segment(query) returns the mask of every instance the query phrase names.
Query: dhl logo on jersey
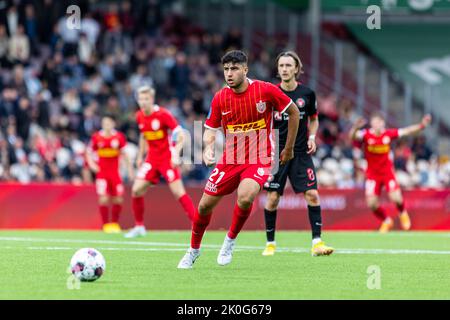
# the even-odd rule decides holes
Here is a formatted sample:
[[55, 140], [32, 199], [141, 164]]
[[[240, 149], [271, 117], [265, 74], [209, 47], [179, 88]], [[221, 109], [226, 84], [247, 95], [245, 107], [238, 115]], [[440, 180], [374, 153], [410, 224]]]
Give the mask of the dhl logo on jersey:
[[109, 158], [118, 157], [119, 155], [119, 151], [118, 149], [110, 148], [102, 148], [97, 151], [98, 156], [104, 158]]
[[227, 130], [231, 133], [235, 133], [253, 131], [262, 129], [266, 128], [266, 124], [265, 119], [261, 119], [255, 122], [243, 124], [231, 124], [227, 125]]
[[143, 132], [144, 137], [146, 140], [150, 140], [150, 141], [154, 140], [158, 140], [163, 138], [164, 136], [164, 131], [162, 130], [158, 130], [156, 131], [147, 131]]
[[376, 154], [385, 154], [389, 152], [390, 150], [390, 146], [388, 145], [369, 145], [367, 149], [368, 149], [369, 152]]

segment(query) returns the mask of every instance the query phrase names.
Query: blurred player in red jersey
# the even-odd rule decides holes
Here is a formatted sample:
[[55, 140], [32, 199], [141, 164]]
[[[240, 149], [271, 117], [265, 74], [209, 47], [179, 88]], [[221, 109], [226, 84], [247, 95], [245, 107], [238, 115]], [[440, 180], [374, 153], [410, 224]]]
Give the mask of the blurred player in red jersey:
[[384, 117], [379, 114], [373, 114], [370, 120], [370, 128], [361, 130], [366, 124], [365, 119], [358, 119], [350, 132], [350, 137], [354, 140], [362, 142], [364, 146], [365, 156], [367, 161], [366, 182], [366, 200], [369, 207], [378, 219], [382, 221], [379, 231], [385, 233], [392, 229], [394, 224], [392, 218], [387, 215], [384, 208], [380, 206], [379, 198], [381, 194], [382, 186], [386, 188], [390, 200], [395, 203], [400, 214], [399, 216], [402, 229], [407, 230], [411, 229], [411, 223], [395, 174], [390, 145], [393, 140], [414, 134], [424, 129], [430, 124], [432, 119], [430, 115], [425, 115], [422, 120], [421, 123], [398, 129], [386, 129]]
[[[103, 225], [103, 231], [107, 233], [119, 233], [121, 229], [118, 222], [122, 208], [124, 188], [122, 182], [119, 171], [119, 161], [121, 154], [127, 165], [130, 179], [133, 179], [133, 170], [131, 162], [128, 157], [123, 151], [126, 144], [126, 137], [122, 133], [115, 130], [115, 121], [113, 117], [109, 115], [105, 115], [102, 119], [102, 129], [93, 135], [86, 156], [87, 163], [91, 170], [96, 173], [96, 191], [98, 195], [99, 203], [99, 209]], [[109, 205], [112, 201], [112, 215], [111, 222], [109, 222]]]
[[[150, 186], [155, 185], [159, 182], [161, 175], [166, 180], [172, 193], [180, 203], [190, 220], [194, 217], [195, 209], [192, 200], [186, 192], [182, 183], [180, 170], [178, 166], [180, 163], [180, 153], [182, 149], [185, 136], [184, 132], [173, 115], [167, 110], [155, 104], [155, 93], [154, 89], [148, 86], [142, 86], [137, 91], [136, 96], [140, 109], [136, 114], [136, 119], [141, 133], [139, 144], [139, 152], [137, 158], [138, 171], [132, 189], [132, 204], [135, 221], [135, 227], [128, 232], [124, 237], [131, 238], [140, 236], [144, 236], [146, 232], [144, 224], [144, 195]], [[171, 146], [169, 131], [178, 137], [175, 146]], [[144, 162], [144, 157], [148, 146], [148, 153]]]
[[237, 202], [234, 208], [232, 222], [217, 259], [218, 265], [228, 265], [232, 259], [233, 250], [237, 236], [251, 212], [253, 202], [271, 173], [273, 162], [272, 112], [276, 111], [289, 114], [288, 132], [285, 147], [280, 155], [281, 165], [293, 158], [293, 150], [299, 122], [299, 112], [292, 100], [288, 97], [277, 87], [269, 83], [247, 78], [248, 67], [245, 53], [235, 50], [227, 53], [222, 59], [224, 75], [227, 86], [215, 94], [205, 125], [206, 129], [203, 138], [205, 145], [203, 158], [206, 165], [210, 166], [216, 163], [214, 146], [215, 142], [216, 131], [222, 128], [225, 134], [225, 149], [222, 158], [217, 164], [209, 178], [193, 222], [190, 248], [178, 264], [179, 269], [190, 269], [200, 254], [200, 246], [202, 238], [211, 218], [213, 209], [223, 197], [237, 190]]

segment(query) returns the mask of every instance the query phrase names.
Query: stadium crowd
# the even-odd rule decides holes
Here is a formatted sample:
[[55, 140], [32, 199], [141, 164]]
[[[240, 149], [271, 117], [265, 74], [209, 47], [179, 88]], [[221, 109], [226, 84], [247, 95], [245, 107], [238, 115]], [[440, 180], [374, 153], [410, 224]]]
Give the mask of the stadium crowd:
[[[84, 154], [91, 135], [99, 129], [101, 116], [106, 113], [115, 115], [119, 129], [127, 135], [129, 152], [132, 156], [137, 152], [138, 132], [134, 117], [137, 107], [134, 97], [135, 89], [144, 84], [152, 85], [156, 90], [157, 103], [169, 109], [177, 117], [184, 128], [190, 131], [192, 140], [201, 141], [201, 134], [193, 130], [195, 121], [204, 120], [214, 93], [224, 84], [219, 62], [222, 54], [229, 48], [242, 48], [242, 37], [239, 29], [232, 29], [227, 34], [207, 33], [188, 21], [171, 6], [171, 1], [156, 0], [113, 3], [90, 10], [86, 1], [83, 7], [80, 28], [69, 28], [66, 22], [67, 1], [43, 0], [38, 1], [0, 1], [0, 160], [0, 181], [16, 181], [27, 184], [32, 181], [92, 183], [92, 175], [85, 164]], [[363, 182], [364, 163], [360, 151], [352, 145], [347, 136], [351, 124], [357, 117], [351, 101], [317, 92], [320, 117], [319, 149], [315, 157], [318, 168], [318, 179], [321, 186], [345, 188], [360, 186]], [[423, 137], [417, 137], [412, 145], [408, 139], [397, 143], [394, 152], [399, 181], [404, 186], [442, 187], [450, 185], [450, 163], [433, 154]], [[273, 52], [263, 52], [257, 55], [250, 54], [250, 77], [274, 82]], [[182, 169], [187, 183], [201, 183], [208, 174], [208, 169], [200, 164], [185, 164]], [[201, 154], [201, 147], [193, 151]]]

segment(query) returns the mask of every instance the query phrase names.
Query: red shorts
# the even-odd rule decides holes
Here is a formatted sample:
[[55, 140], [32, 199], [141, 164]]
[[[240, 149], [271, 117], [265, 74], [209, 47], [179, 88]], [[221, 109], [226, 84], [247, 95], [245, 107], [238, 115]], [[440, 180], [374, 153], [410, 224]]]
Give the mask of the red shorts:
[[366, 196], [380, 196], [381, 194], [382, 188], [384, 185], [388, 193], [398, 190], [400, 187], [394, 174], [390, 174], [385, 176], [384, 176], [373, 179], [367, 178], [365, 185], [365, 188]]
[[181, 175], [179, 168], [173, 167], [169, 160], [164, 162], [156, 163], [144, 162], [139, 169], [137, 173], [137, 179], [146, 180], [153, 184], [158, 184], [160, 180], [160, 176], [163, 176], [167, 183], [170, 183], [180, 179]]
[[124, 188], [121, 177], [117, 175], [118, 176], [112, 176], [110, 177], [101, 175], [96, 177], [96, 182], [95, 180], [96, 188], [96, 192], [98, 196], [123, 196], [124, 192]]
[[242, 180], [248, 178], [254, 180], [259, 184], [261, 189], [269, 177], [271, 172], [271, 166], [256, 164], [241, 165], [231, 164], [225, 164], [221, 163], [216, 166], [212, 172], [205, 187], [204, 192], [209, 195], [216, 196], [221, 196], [229, 194], [236, 190]]

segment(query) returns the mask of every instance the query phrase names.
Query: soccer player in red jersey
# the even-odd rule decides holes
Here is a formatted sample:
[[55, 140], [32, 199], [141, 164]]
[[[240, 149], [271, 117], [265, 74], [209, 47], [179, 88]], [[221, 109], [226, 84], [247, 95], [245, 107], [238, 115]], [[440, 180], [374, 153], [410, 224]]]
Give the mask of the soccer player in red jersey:
[[430, 124], [432, 119], [430, 115], [425, 115], [422, 120], [421, 123], [398, 129], [386, 129], [385, 119], [381, 114], [375, 113], [370, 120], [370, 128], [361, 130], [366, 124], [365, 119], [358, 119], [350, 132], [350, 137], [363, 143], [365, 155], [367, 161], [366, 180], [366, 200], [369, 207], [373, 212], [376, 217], [382, 221], [379, 231], [385, 233], [392, 229], [394, 224], [392, 218], [387, 215], [384, 208], [380, 206], [379, 198], [381, 194], [382, 187], [384, 186], [388, 193], [390, 200], [395, 203], [400, 214], [399, 216], [402, 229], [407, 230], [411, 229], [411, 223], [395, 174], [390, 145], [393, 140], [414, 134], [424, 129]]
[[254, 199], [263, 187], [271, 172], [273, 162], [272, 112], [276, 111], [289, 114], [289, 119], [287, 139], [285, 146], [280, 155], [281, 165], [293, 158], [293, 150], [299, 122], [299, 112], [292, 100], [288, 97], [277, 87], [269, 83], [247, 78], [247, 56], [241, 51], [234, 50], [227, 53], [222, 59], [224, 75], [227, 86], [216, 93], [212, 101], [210, 111], [205, 124], [206, 129], [203, 138], [205, 145], [203, 159], [207, 166], [215, 165], [215, 152], [214, 148], [216, 131], [222, 128], [225, 134], [225, 149], [222, 157], [212, 172], [207, 182], [193, 222], [190, 248], [178, 264], [179, 269], [190, 269], [200, 254], [200, 246], [202, 238], [211, 218], [213, 209], [223, 197], [237, 190], [237, 202], [233, 211], [232, 223], [219, 253], [217, 260], [219, 265], [228, 265], [232, 259], [233, 250], [237, 236], [251, 212]]
[[[121, 155], [126, 162], [131, 180], [133, 176], [133, 169], [130, 161], [128, 157], [123, 151], [123, 149], [127, 143], [125, 135], [115, 130], [115, 121], [113, 116], [105, 115], [102, 119], [102, 129], [94, 134], [91, 139], [90, 145], [86, 154], [87, 165], [96, 173], [96, 191], [98, 195], [99, 209], [103, 225], [103, 231], [107, 233], [119, 233], [121, 230], [119, 223], [119, 217], [122, 210], [124, 188], [119, 171], [119, 159]], [[109, 205], [112, 201], [112, 215], [111, 222], [109, 222]]]
[[[137, 91], [136, 96], [140, 109], [136, 114], [136, 119], [141, 133], [139, 144], [139, 152], [137, 158], [138, 171], [132, 189], [132, 206], [135, 219], [135, 227], [128, 232], [124, 237], [131, 238], [140, 236], [144, 236], [146, 232], [144, 224], [144, 195], [150, 186], [155, 185], [159, 182], [161, 175], [166, 180], [172, 193], [180, 203], [190, 220], [194, 217], [195, 207], [190, 197], [186, 192], [181, 179], [181, 174], [178, 166], [180, 163], [180, 153], [182, 149], [185, 136], [184, 132], [173, 115], [166, 109], [155, 104], [155, 93], [154, 89], [148, 86], [142, 86]], [[171, 146], [169, 131], [174, 135], [177, 135], [177, 140], [175, 146]], [[148, 150], [145, 162], [144, 157], [147, 146]]]

